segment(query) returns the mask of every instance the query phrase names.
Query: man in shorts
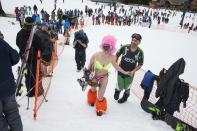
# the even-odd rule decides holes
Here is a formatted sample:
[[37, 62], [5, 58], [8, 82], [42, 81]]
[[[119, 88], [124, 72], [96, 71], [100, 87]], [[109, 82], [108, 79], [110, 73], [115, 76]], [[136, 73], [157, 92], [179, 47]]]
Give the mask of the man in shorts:
[[[144, 54], [142, 50], [138, 47], [141, 42], [142, 37], [141, 36], [140, 34], [135, 33], [130, 37], [132, 38], [131, 43], [132, 44], [128, 44], [121, 47], [116, 54], [117, 58], [117, 62], [120, 56], [122, 56], [120, 61], [119, 65], [122, 69], [126, 71], [130, 71], [130, 75], [126, 75], [121, 73], [122, 72], [118, 72], [117, 78], [118, 84], [117, 88], [115, 89], [114, 98], [116, 101], [117, 99], [119, 104], [126, 102], [128, 98], [130, 95], [130, 86], [133, 80], [135, 72], [139, 70], [142, 66], [144, 61]], [[123, 91], [124, 89], [124, 93], [122, 97], [122, 98], [119, 99], [120, 92]]]

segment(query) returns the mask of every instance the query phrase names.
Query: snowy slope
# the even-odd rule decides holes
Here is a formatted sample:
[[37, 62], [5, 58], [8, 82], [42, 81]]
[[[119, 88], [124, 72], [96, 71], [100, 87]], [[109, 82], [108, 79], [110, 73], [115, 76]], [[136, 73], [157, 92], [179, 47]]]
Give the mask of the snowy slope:
[[[114, 89], [116, 85], [116, 73], [114, 69], [110, 69], [110, 76], [108, 86], [105, 95], [108, 101], [108, 109], [105, 116], [97, 117], [95, 114], [94, 108], [90, 107], [86, 104], [86, 92], [82, 92], [76, 80], [78, 78], [82, 76], [82, 72], [77, 73], [74, 58], [74, 49], [70, 46], [66, 46], [62, 55], [60, 56], [58, 64], [54, 72], [51, 88], [47, 97], [50, 102], [43, 104], [43, 105], [38, 113], [38, 118], [35, 122], [32, 117], [33, 103], [33, 99], [29, 99], [31, 103], [30, 110], [26, 110], [27, 99], [20, 101], [21, 106], [20, 111], [24, 126], [24, 131], [54, 131], [58, 130], [65, 131], [63, 130], [72, 131], [106, 131], [110, 130], [117, 131], [129, 131], [133, 130], [140, 131], [146, 130], [151, 131], [168, 131], [172, 130], [168, 125], [160, 121], [153, 121], [150, 115], [143, 111], [140, 106], [140, 100], [132, 94], [127, 103], [121, 105], [114, 101], [113, 98]], [[152, 70], [154, 73], [158, 73], [161, 68], [165, 67], [167, 68], [180, 57], [183, 57], [187, 62], [185, 72], [181, 77], [195, 86], [197, 86], [196, 75], [197, 77], [197, 71], [195, 67], [197, 67], [197, 62], [195, 59], [197, 47], [196, 40], [197, 42], [197, 33], [192, 32], [189, 34], [178, 29], [177, 25], [173, 24], [175, 31], [166, 31], [159, 29], [151, 29], [134, 26], [128, 27], [126, 26], [122, 27], [106, 26], [108, 25], [95, 26], [89, 25], [84, 29], [88, 36], [90, 42], [87, 51], [87, 65], [91, 56], [95, 51], [99, 51], [99, 45], [103, 36], [107, 34], [113, 34], [118, 40], [117, 48], [122, 44], [130, 43], [130, 35], [135, 32], [142, 34], [143, 39], [140, 47], [144, 50], [145, 56], [145, 60], [143, 68]], [[9, 21], [15, 21], [15, 19], [5, 18], [0, 17], [0, 29], [4, 34], [7, 41], [15, 48], [17, 48], [15, 44], [16, 34], [20, 29], [18, 24], [16, 21], [16, 25], [11, 25]], [[11, 13], [14, 9], [15, 6], [22, 6], [26, 3], [32, 4], [37, 3], [38, 7], [43, 7], [50, 12], [53, 7], [53, 0], [45, 0], [41, 6], [39, 0], [33, 0], [29, 1], [23, 0], [18, 1], [8, 0], [3, 0], [2, 4], [6, 12]], [[81, 5], [81, 0], [65, 0], [64, 5], [61, 0], [58, 0], [58, 7], [65, 8], [69, 8], [74, 7], [84, 9], [85, 3]], [[96, 6], [88, 1], [88, 5], [95, 7]], [[179, 21], [177, 17], [177, 23]]]

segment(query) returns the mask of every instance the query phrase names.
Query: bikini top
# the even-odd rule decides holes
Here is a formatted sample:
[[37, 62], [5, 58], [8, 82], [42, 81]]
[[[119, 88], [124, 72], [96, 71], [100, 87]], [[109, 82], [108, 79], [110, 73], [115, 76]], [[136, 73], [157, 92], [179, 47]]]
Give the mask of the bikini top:
[[95, 63], [95, 68], [99, 70], [103, 70], [108, 71], [110, 67], [111, 68], [112, 67], [112, 63], [111, 62], [104, 66], [102, 66], [102, 65], [97, 59]]

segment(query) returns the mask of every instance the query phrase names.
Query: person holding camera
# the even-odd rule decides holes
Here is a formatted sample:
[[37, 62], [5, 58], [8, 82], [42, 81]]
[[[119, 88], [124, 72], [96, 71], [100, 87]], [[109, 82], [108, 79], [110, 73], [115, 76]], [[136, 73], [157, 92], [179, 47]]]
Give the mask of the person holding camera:
[[75, 32], [74, 36], [73, 47], [75, 50], [75, 59], [77, 66], [77, 72], [78, 72], [82, 69], [84, 68], [86, 60], [86, 49], [88, 45], [89, 41], [87, 36], [83, 29], [80, 30], [76, 32]]
[[0, 33], [0, 59], [4, 62], [1, 62], [0, 67], [0, 73], [1, 71], [0, 80], [0, 131], [23, 131], [23, 126], [19, 112], [15, 96], [16, 86], [15, 80], [14, 77], [12, 70], [12, 66], [16, 65], [19, 61], [19, 55], [17, 51], [10, 46], [7, 42], [3, 40], [3, 34]]

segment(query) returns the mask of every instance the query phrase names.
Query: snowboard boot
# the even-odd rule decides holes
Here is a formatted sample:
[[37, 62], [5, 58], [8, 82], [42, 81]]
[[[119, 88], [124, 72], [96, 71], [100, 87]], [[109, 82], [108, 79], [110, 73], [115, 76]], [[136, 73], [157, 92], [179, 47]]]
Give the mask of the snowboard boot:
[[87, 102], [90, 106], [94, 106], [94, 105], [96, 101], [97, 95], [97, 90], [96, 92], [92, 92], [92, 90], [90, 88], [88, 91], [87, 98]]
[[119, 99], [120, 92], [121, 91], [115, 88], [114, 99], [117, 100]]
[[125, 91], [122, 98], [118, 100], [119, 105], [120, 104], [125, 103], [130, 95], [130, 89], [129, 89]]
[[96, 112], [97, 116], [102, 116], [104, 112], [105, 113], [107, 109], [107, 101], [105, 97], [104, 97], [102, 101], [99, 101], [97, 98], [96, 103]]

